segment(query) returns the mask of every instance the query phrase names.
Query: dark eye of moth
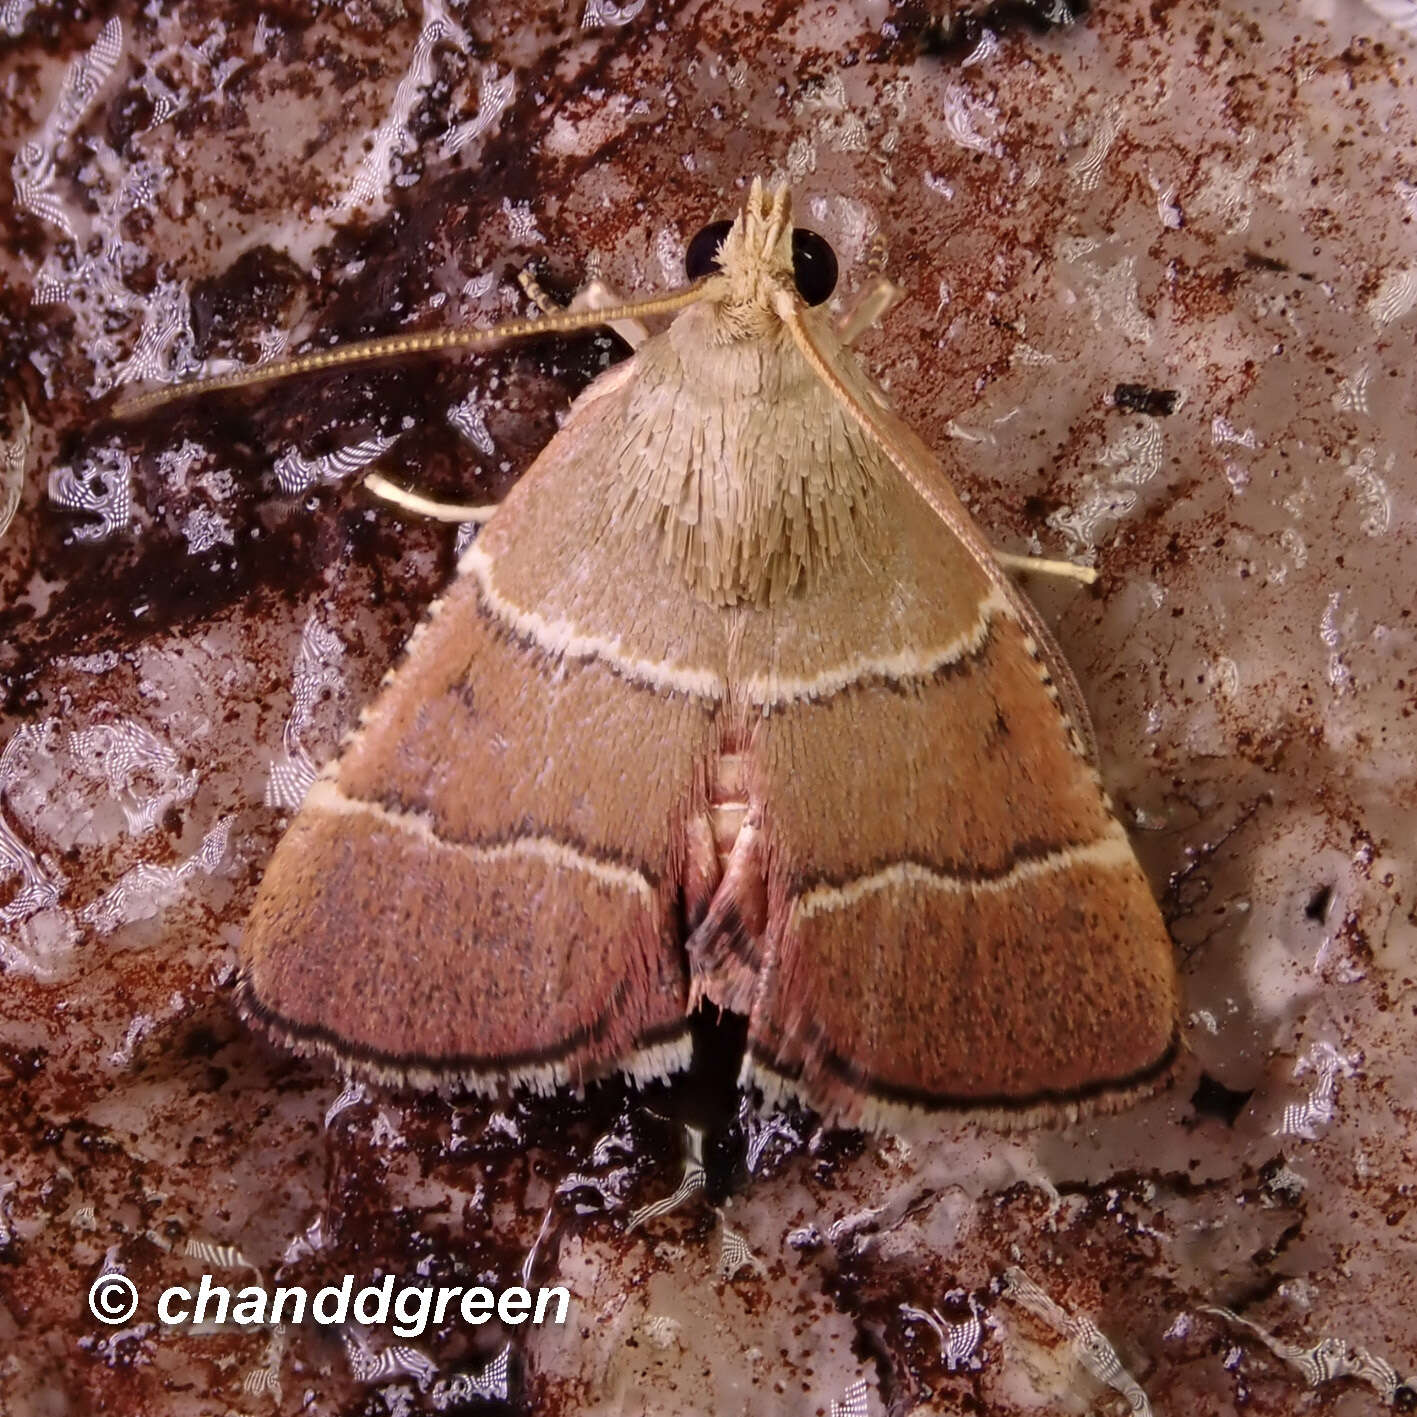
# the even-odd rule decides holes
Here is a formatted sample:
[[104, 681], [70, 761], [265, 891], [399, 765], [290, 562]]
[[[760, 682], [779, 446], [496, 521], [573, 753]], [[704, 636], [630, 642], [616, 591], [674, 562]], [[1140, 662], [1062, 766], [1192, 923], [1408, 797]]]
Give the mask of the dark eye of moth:
[[[838, 274], [837, 260], [829, 243], [816, 232], [803, 228], [795, 228], [792, 235], [794, 282], [799, 293], [808, 305], [818, 305], [828, 299], [835, 287]], [[685, 270], [690, 281], [697, 281], [719, 269], [718, 251], [731, 226], [731, 221], [713, 222], [701, 229], [690, 242], [685, 255]]]
[[830, 244], [820, 234], [805, 228], [794, 228], [792, 238], [794, 281], [800, 295], [809, 306], [819, 305], [829, 298], [835, 287], [838, 275], [837, 260]]
[[719, 248], [732, 226], [731, 221], [720, 220], [703, 227], [690, 242], [685, 255], [685, 269], [690, 281], [697, 281], [720, 269], [718, 259]]

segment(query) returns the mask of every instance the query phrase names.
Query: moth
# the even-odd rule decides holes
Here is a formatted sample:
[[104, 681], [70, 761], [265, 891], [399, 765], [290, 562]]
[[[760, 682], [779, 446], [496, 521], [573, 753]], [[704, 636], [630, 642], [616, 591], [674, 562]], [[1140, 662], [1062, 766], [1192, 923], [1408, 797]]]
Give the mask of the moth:
[[920, 1111], [966, 1114], [1000, 1126], [1056, 1122], [1122, 1106], [1164, 1084], [1177, 1055], [1179, 996], [1172, 948], [1156, 903], [1098, 776], [1084, 699], [1045, 626], [960, 502], [934, 454], [893, 412], [848, 347], [871, 313], [835, 323], [822, 303], [836, 276], [829, 247], [792, 225], [788, 193], [755, 183], [737, 219], [706, 229], [690, 248], [688, 289], [649, 301], [466, 332], [401, 336], [206, 381], [237, 385], [295, 370], [669, 313], [674, 319], [581, 393], [557, 434], [482, 526], [338, 755], [321, 773], [270, 860], [243, 935], [238, 997], [244, 1016], [295, 1053], [330, 1055], [348, 1073], [420, 1088], [563, 1088], [620, 1070], [641, 1081], [668, 1076], [689, 1061], [689, 1015], [703, 1003], [748, 1016], [741, 1085], [800, 1097], [834, 1123], [895, 1128]]

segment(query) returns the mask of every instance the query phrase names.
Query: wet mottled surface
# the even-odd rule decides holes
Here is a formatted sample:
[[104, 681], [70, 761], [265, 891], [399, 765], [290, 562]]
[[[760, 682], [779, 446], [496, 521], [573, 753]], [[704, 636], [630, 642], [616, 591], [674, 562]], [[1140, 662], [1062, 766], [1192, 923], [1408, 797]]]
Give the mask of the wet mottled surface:
[[[1054, 29], [1033, 6], [608, 4], [532, 9], [432, 4], [92, 6], [12, 0], [1, 5], [0, 523], [0, 687], [0, 1410], [29, 1414], [540, 1412], [975, 1413], [1372, 1413], [1413, 1408], [1417, 1048], [1413, 587], [1417, 145], [1412, 41], [1376, 11], [1339, 0], [1233, 6], [1105, 3]], [[567, 402], [622, 346], [611, 336], [539, 341], [483, 358], [377, 367], [105, 423], [114, 384], [397, 330], [489, 321], [525, 308], [514, 274], [530, 262], [563, 294], [595, 272], [629, 293], [677, 284], [684, 243], [759, 174], [792, 181], [802, 217], [834, 242], [849, 295], [880, 261], [909, 296], [860, 347], [999, 543], [1095, 563], [1097, 587], [1031, 586], [1076, 668], [1096, 717], [1105, 775], [1161, 898], [1184, 966], [1190, 1057], [1174, 1090], [1124, 1116], [1058, 1133], [864, 1138], [734, 1109], [731, 1033], [704, 1042], [720, 1066], [672, 1087], [498, 1105], [359, 1092], [252, 1039], [228, 1002], [242, 918], [288, 814], [452, 569], [457, 530], [400, 516], [359, 489], [360, 465], [470, 503], [496, 498], [552, 434]], [[351, 1329], [160, 1329], [155, 1294], [208, 1271], [230, 1283], [519, 1282], [571, 1288], [565, 1328], [433, 1327], [415, 1341]], [[105, 1264], [135, 1281], [144, 1301], [127, 1327], [98, 1324], [84, 1298]], [[630, 1221], [681, 1184], [688, 1123], [706, 1124], [706, 1184], [670, 1215]]]

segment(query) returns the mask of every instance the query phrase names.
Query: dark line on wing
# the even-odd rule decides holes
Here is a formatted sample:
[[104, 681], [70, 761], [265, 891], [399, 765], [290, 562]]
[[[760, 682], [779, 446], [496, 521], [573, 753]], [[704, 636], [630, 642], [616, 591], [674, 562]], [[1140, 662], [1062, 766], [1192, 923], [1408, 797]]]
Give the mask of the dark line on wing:
[[[621, 980], [607, 1006], [593, 1021], [576, 1029], [551, 1047], [504, 1054], [444, 1054], [400, 1053], [353, 1041], [322, 1025], [297, 1022], [259, 1000], [244, 970], [236, 983], [236, 1005], [241, 1014], [280, 1039], [321, 1044], [341, 1060], [406, 1071], [420, 1069], [437, 1074], [475, 1073], [498, 1075], [531, 1066], [561, 1063], [604, 1035], [623, 1004], [629, 982]], [[675, 1023], [650, 1030], [635, 1039], [631, 1052], [675, 1039], [689, 1030], [687, 1017]], [[609, 1073], [618, 1067], [617, 1060], [599, 1060], [594, 1066]]]
[[482, 850], [505, 848], [530, 839], [542, 839], [566, 848], [597, 864], [635, 872], [643, 878], [651, 891], [658, 891], [663, 875], [643, 861], [611, 848], [593, 844], [561, 828], [548, 825], [528, 816], [522, 816], [512, 828], [497, 834], [467, 838], [446, 835], [438, 811], [429, 804], [409, 800], [393, 790], [372, 798], [353, 794], [337, 783], [338, 792], [349, 803], [423, 819], [439, 842], [446, 846]]
[[[710, 709], [732, 699], [741, 686], [727, 679], [725, 691], [720, 697], [649, 684], [608, 660], [592, 653], [568, 656], [548, 650], [532, 636], [506, 623], [487, 602], [482, 586], [474, 580], [478, 611], [496, 639], [527, 653], [545, 667], [540, 671], [549, 678], [564, 664], [599, 668], [631, 687], [660, 697], [693, 699]], [[961, 655], [930, 671], [896, 674], [876, 671], [862, 674], [844, 685], [824, 692], [798, 695], [783, 702], [772, 701], [774, 708], [786, 709], [794, 706], [825, 703], [847, 694], [879, 687], [902, 697], [917, 693], [920, 689], [975, 670], [993, 649], [1005, 643], [997, 636], [996, 615], [987, 622], [979, 644]], [[817, 669], [818, 676], [831, 673], [836, 666], [827, 666]]]
[[[795, 899], [815, 889], [840, 889], [898, 865], [916, 866], [942, 876], [953, 877], [969, 885], [985, 885], [1003, 878], [1021, 866], [1064, 852], [1087, 850], [1110, 838], [1111, 825], [1110, 821], [1099, 834], [1087, 840], [1054, 842], [1033, 838], [1018, 843], [1002, 864], [985, 868], [968, 861], [934, 858], [920, 853], [895, 853], [875, 858], [867, 866], [844, 873], [797, 874], [787, 882], [788, 897]], [[1096, 862], [1081, 861], [1079, 865], [1097, 867]]]
[[[926, 1089], [886, 1082], [844, 1059], [830, 1048], [820, 1056], [821, 1065], [838, 1079], [862, 1094], [879, 1101], [940, 1111], [1025, 1111], [1043, 1105], [1060, 1106], [1139, 1088], [1161, 1077], [1174, 1063], [1180, 1048], [1179, 1029], [1175, 1030], [1165, 1051], [1152, 1063], [1128, 1075], [1091, 1082], [1075, 1089], [1042, 1089], [1026, 1095], [1009, 1094], [967, 1095], [931, 1092]], [[750, 1039], [749, 1049], [755, 1061], [762, 1063], [765, 1068], [797, 1084], [802, 1080], [801, 1064], [785, 1070], [765, 1049]]]
[[708, 711], [716, 709], [728, 695], [709, 695], [647, 683], [619, 666], [593, 653], [584, 653], [567, 656], [564, 652], [553, 653], [527, 632], [520, 631], [500, 618], [487, 602], [482, 585], [473, 577], [473, 584], [480, 616], [489, 627], [494, 638], [504, 644], [516, 647], [538, 662], [538, 671], [545, 678], [555, 678], [562, 672], [565, 665], [602, 670], [629, 687], [662, 698], [682, 698], [700, 703]]
[[924, 688], [943, 683], [950, 679], [978, 671], [981, 665], [1002, 642], [997, 633], [996, 616], [991, 616], [978, 645], [946, 663], [926, 672], [899, 674], [874, 673], [865, 675], [842, 688], [824, 696], [793, 700], [794, 703], [823, 702], [838, 695], [871, 688], [880, 688], [902, 697], [914, 695]]

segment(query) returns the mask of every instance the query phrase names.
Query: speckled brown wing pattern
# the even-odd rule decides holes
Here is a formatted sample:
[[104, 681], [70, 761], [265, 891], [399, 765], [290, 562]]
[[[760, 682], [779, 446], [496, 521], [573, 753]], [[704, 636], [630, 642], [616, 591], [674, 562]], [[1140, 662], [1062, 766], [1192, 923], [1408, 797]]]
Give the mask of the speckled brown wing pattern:
[[[318, 780], [269, 865], [245, 933], [241, 990], [246, 1012], [290, 1047], [331, 1053], [352, 1070], [399, 1082], [487, 1086], [510, 1080], [545, 1087], [582, 1081], [615, 1067], [653, 1077], [684, 1063], [687, 984], [678, 917], [685, 820], [703, 796], [704, 763], [715, 741], [714, 644], [720, 617], [696, 615], [687, 590], [631, 539], [622, 543], [600, 523], [610, 467], [598, 402], [617, 386], [592, 391], [466, 554], [451, 590], [431, 610], [342, 754]], [[629, 593], [665, 607], [677, 649], [659, 641], [666, 618], [645, 616], [637, 636]], [[698, 691], [668, 692], [653, 679], [656, 665]]]
[[[1059, 699], [1046, 658], [1012, 606], [940, 521], [901, 510], [902, 536], [926, 543], [884, 568], [901, 609], [902, 651], [896, 662], [816, 700], [786, 705], [755, 725], [748, 750], [749, 778], [765, 847], [768, 913], [756, 951], [747, 1072], [771, 1092], [785, 1086], [841, 1120], [886, 1124], [910, 1109], [950, 1109], [1018, 1123], [1119, 1105], [1162, 1081], [1177, 1050], [1178, 998], [1171, 943], [1146, 879]], [[961, 615], [953, 651], [928, 652], [940, 632], [910, 627], [910, 602], [935, 603], [931, 579], [943, 574], [972, 610]], [[850, 613], [842, 603], [795, 611], [827, 620]], [[817, 593], [834, 600], [843, 588], [834, 582]]]

